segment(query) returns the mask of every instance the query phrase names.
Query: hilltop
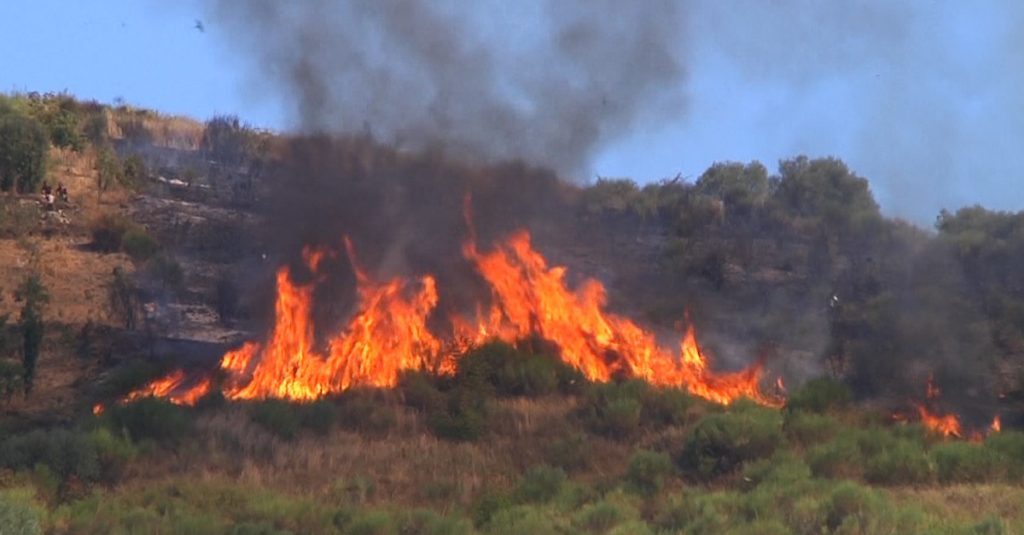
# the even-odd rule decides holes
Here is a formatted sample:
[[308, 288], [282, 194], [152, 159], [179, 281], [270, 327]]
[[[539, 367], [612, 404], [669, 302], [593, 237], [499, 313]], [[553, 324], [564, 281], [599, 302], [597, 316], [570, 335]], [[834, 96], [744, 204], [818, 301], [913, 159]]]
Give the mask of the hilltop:
[[[0, 311], [7, 318], [0, 341], [0, 386], [6, 395], [0, 438], [0, 519], [31, 532], [372, 533], [1013, 533], [1024, 527], [1019, 507], [1024, 461], [1024, 320], [1024, 290], [1016, 279], [1024, 259], [1024, 216], [974, 207], [938, 214], [936, 229], [922, 229], [881, 215], [866, 181], [835, 158], [793, 157], [771, 172], [759, 163], [716, 163], [692, 183], [677, 178], [640, 186], [625, 178], [575, 184], [521, 162], [468, 163], [442, 151], [411, 152], [381, 144], [368, 135], [341, 137], [287, 135], [255, 130], [233, 116], [200, 121], [139, 109], [79, 101], [70, 96], [27, 94], [0, 98]], [[266, 392], [242, 400], [241, 375], [221, 363], [224, 353], [248, 341], [266, 345], [281, 321], [280, 272], [298, 289], [308, 288], [309, 356], [319, 357], [366, 302], [359, 290], [401, 281], [399, 298], [427, 294], [423, 276], [436, 280], [437, 302], [425, 311], [420, 326], [453, 357], [437, 370], [421, 364], [398, 365], [386, 379], [368, 372], [308, 403]], [[624, 336], [626, 320], [672, 352], [691, 328], [713, 377], [757, 368], [763, 396], [716, 404], [685, 381], [639, 372], [634, 346], [605, 342], [580, 315], [548, 324], [535, 309], [523, 321], [478, 322], [492, 330], [458, 346], [449, 324], [496, 303], [507, 317], [512, 306], [480, 268], [519, 229], [526, 229], [549, 275], [565, 284], [565, 302], [586, 302]], [[553, 324], [578, 328], [599, 371], [574, 365], [569, 344], [554, 333]], [[67, 186], [69, 197], [48, 210], [39, 192], [43, 184]], [[202, 380], [214, 386], [180, 407], [182, 390]], [[928, 417], [958, 417], [956, 434], [933, 426]], [[163, 377], [185, 377], [169, 391], [152, 387]], [[385, 353], [370, 351], [369, 368]], [[1003, 430], [988, 429], [997, 415]]]

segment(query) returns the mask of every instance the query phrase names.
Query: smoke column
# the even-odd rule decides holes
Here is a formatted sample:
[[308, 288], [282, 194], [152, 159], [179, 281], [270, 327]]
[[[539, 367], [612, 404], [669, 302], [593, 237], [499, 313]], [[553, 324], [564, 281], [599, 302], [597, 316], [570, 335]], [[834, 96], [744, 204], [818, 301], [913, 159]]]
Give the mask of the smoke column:
[[582, 176], [596, 150], [640, 124], [647, 126], [682, 113], [684, 69], [680, 59], [684, 32], [681, 4], [667, 0], [638, 2], [558, 0], [525, 3], [392, 0], [327, 0], [295, 3], [266, 0], [239, 2], [223, 0], [210, 2], [213, 20], [226, 29], [231, 45], [245, 54], [255, 70], [254, 82], [293, 101], [297, 128], [307, 132], [362, 132], [403, 149], [440, 148], [460, 158], [476, 158], [492, 161], [518, 159], [549, 167], [566, 176]]

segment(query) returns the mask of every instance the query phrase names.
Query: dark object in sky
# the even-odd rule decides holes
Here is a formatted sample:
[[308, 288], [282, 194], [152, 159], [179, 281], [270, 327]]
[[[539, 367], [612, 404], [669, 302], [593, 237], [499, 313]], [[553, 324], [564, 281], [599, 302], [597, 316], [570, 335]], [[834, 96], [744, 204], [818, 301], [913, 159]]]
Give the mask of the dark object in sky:
[[201, 32], [205, 32], [205, 28], [201, 20], [197, 19], [196, 18], [194, 28]]

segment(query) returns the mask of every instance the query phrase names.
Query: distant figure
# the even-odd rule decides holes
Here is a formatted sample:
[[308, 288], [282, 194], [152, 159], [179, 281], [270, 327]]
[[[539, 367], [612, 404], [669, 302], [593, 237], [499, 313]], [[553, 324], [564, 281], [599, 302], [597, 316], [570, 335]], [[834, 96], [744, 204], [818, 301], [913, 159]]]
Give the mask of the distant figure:
[[42, 195], [44, 196], [52, 194], [52, 189], [50, 185], [46, 182], [45, 181], [42, 185], [41, 190]]
[[203, 24], [201, 20], [197, 19], [195, 21], [195, 26], [194, 24], [195, 29], [204, 34], [205, 30], [205, 29]]
[[62, 182], [58, 184], [57, 193], [57, 197], [61, 202], [65, 204], [69, 204], [69, 195], [67, 189]]
[[42, 199], [43, 206], [46, 211], [54, 211], [54, 198], [53, 191], [51, 187], [48, 183], [44, 182], [41, 189]]

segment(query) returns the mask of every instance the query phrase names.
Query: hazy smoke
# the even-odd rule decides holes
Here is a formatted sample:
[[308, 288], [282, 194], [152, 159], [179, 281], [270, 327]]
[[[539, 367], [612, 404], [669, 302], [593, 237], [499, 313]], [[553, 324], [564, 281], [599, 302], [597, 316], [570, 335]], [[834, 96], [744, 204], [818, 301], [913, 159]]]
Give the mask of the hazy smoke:
[[[769, 162], [801, 153], [839, 156], [872, 182], [872, 187], [886, 213], [908, 218], [928, 228], [941, 208], [954, 209], [979, 202], [991, 208], [1017, 210], [1024, 208], [1024, 193], [1010, 181], [1024, 171], [1024, 156], [1011, 147], [1019, 145], [1024, 117], [1019, 23], [1024, 19], [1024, 10], [1015, 2], [990, 2], [974, 5], [951, 2], [878, 1], [817, 2], [810, 0], [779, 0], [765, 2], [720, 2], [701, 0], [691, 5], [690, 18], [693, 23], [691, 74], [695, 84], [710, 76], [716, 83], [711, 87], [746, 105], [746, 115], [733, 119], [728, 109], [714, 111], [706, 125], [692, 124], [682, 132], [697, 138], [727, 122]], [[715, 155], [697, 154], [695, 158], [743, 158], [743, 140], [732, 143], [733, 154]], [[692, 107], [704, 109], [708, 98], [694, 90]]]
[[330, 0], [296, 3], [267, 0], [245, 2], [211, 1], [215, 18], [227, 31], [232, 44], [253, 59], [257, 83], [281, 91], [285, 99], [293, 101], [299, 129], [309, 132], [368, 132], [380, 140], [403, 148], [443, 147], [449, 153], [495, 160], [520, 159], [550, 167], [563, 174], [579, 176], [602, 143], [627, 133], [637, 124], [650, 125], [681, 110], [684, 70], [679, 58], [683, 31], [680, 3], [667, 0], [641, 2], [550, 0], [517, 7], [505, 2], [423, 2], [411, 0]]

